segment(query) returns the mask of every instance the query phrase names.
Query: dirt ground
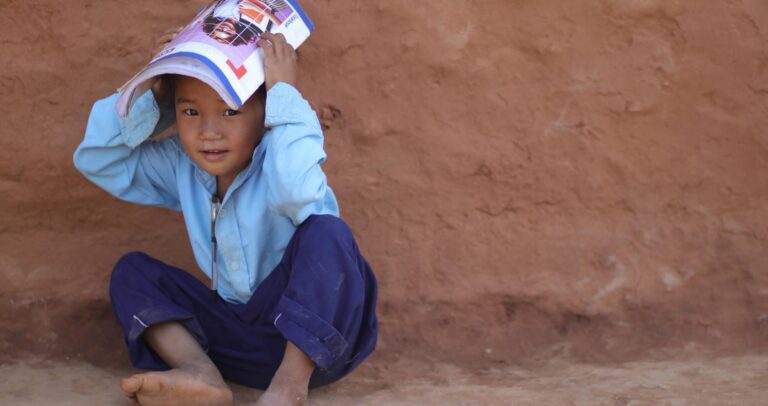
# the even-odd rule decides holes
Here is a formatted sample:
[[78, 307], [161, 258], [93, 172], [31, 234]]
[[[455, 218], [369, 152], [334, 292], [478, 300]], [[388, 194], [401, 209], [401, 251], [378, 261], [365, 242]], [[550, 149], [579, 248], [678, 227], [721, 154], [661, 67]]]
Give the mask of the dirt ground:
[[[472, 369], [442, 362], [378, 356], [343, 381], [311, 392], [309, 406], [382, 405], [392, 406], [427, 405], [602, 406], [763, 406], [768, 398], [768, 355], [748, 355], [699, 359], [635, 362], [606, 365], [588, 364], [554, 359], [524, 367], [501, 364], [484, 368]], [[0, 404], [20, 406], [57, 405], [125, 405], [117, 386], [118, 379], [131, 371], [127, 370], [98, 368], [83, 362], [54, 362], [28, 359], [20, 362], [0, 366]], [[257, 399], [260, 391], [234, 385], [236, 405], [245, 405]]]

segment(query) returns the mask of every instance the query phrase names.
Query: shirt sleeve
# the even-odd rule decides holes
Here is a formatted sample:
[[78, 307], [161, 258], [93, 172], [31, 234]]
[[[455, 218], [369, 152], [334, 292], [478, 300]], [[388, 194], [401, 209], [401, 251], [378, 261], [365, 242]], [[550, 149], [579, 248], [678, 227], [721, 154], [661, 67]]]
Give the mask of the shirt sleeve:
[[174, 138], [168, 138], [155, 142], [146, 140], [155, 132], [160, 120], [160, 111], [151, 92], [148, 91], [136, 100], [127, 118], [120, 118], [114, 108], [119, 94], [97, 101], [94, 105], [89, 118], [84, 139], [75, 152], [73, 158], [75, 167], [89, 180], [120, 199], [140, 204], [150, 205], [180, 210], [176, 173], [176, 167], [182, 156]]
[[319, 121], [309, 104], [293, 86], [280, 82], [270, 89], [267, 95], [265, 123], [268, 130], [262, 141], [266, 147], [263, 171], [268, 187], [268, 205], [280, 214], [289, 217], [295, 225], [301, 224], [314, 210], [316, 204], [325, 198], [327, 191], [327, 179], [320, 165], [327, 159], [323, 147], [324, 139]]

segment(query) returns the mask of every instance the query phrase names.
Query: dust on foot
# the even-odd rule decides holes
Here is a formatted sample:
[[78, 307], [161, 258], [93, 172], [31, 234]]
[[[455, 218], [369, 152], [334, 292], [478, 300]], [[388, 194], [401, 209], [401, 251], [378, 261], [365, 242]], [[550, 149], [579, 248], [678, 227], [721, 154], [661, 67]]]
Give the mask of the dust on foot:
[[122, 380], [121, 387], [125, 395], [133, 405], [148, 406], [232, 406], [233, 396], [231, 391], [225, 384], [218, 371], [207, 371], [196, 368], [178, 368], [162, 372], [150, 372], [131, 376]]
[[308, 390], [306, 384], [299, 383], [295, 380], [291, 379], [283, 379], [275, 377], [268, 388], [259, 398], [254, 406], [301, 406], [305, 404], [308, 396]]

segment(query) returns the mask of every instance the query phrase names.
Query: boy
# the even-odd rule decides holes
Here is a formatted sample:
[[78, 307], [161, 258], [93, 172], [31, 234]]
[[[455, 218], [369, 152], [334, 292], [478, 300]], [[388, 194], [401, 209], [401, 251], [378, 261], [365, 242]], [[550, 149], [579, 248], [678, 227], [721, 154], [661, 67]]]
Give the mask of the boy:
[[265, 33], [259, 43], [265, 54], [266, 92], [257, 92], [238, 110], [231, 110], [210, 87], [193, 78], [178, 76], [170, 78], [178, 135], [155, 142], [146, 139], [162, 130], [161, 115], [152, 90], [138, 98], [127, 119], [120, 119], [115, 112], [116, 95], [95, 103], [83, 141], [74, 154], [75, 165], [87, 178], [114, 195], [128, 201], [182, 210], [197, 263], [213, 281], [214, 294], [189, 274], [141, 253], [131, 253], [120, 259], [112, 273], [110, 295], [115, 314], [124, 331], [132, 363], [137, 368], [161, 371], [137, 374], [122, 380], [121, 388], [134, 405], [231, 405], [233, 396], [222, 377], [248, 386], [266, 389], [257, 405], [298, 405], [306, 400], [308, 388], [334, 382], [353, 370], [375, 347], [377, 334], [375, 277], [357, 247], [349, 229], [338, 217], [338, 206], [320, 165], [325, 159], [322, 134], [316, 115], [295, 88], [297, 69], [295, 52], [282, 36]]

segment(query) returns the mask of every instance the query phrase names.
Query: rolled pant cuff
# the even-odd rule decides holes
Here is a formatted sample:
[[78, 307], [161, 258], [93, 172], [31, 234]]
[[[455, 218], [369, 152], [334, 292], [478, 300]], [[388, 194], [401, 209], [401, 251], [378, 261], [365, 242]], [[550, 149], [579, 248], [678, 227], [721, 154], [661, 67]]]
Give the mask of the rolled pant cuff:
[[300, 349], [320, 368], [326, 370], [331, 368], [341, 357], [348, 345], [343, 336], [330, 324], [300, 304], [283, 295], [279, 302], [273, 316], [274, 324], [284, 337]]
[[174, 321], [181, 323], [191, 334], [206, 352], [208, 351], [208, 344], [207, 339], [198, 322], [192, 315], [185, 311], [178, 309], [169, 309], [161, 307], [155, 308], [147, 308], [132, 316], [130, 329], [127, 335], [127, 341], [132, 362], [134, 366], [141, 367], [146, 356], [145, 351], [150, 347], [143, 341], [141, 337], [145, 330], [154, 325]]

